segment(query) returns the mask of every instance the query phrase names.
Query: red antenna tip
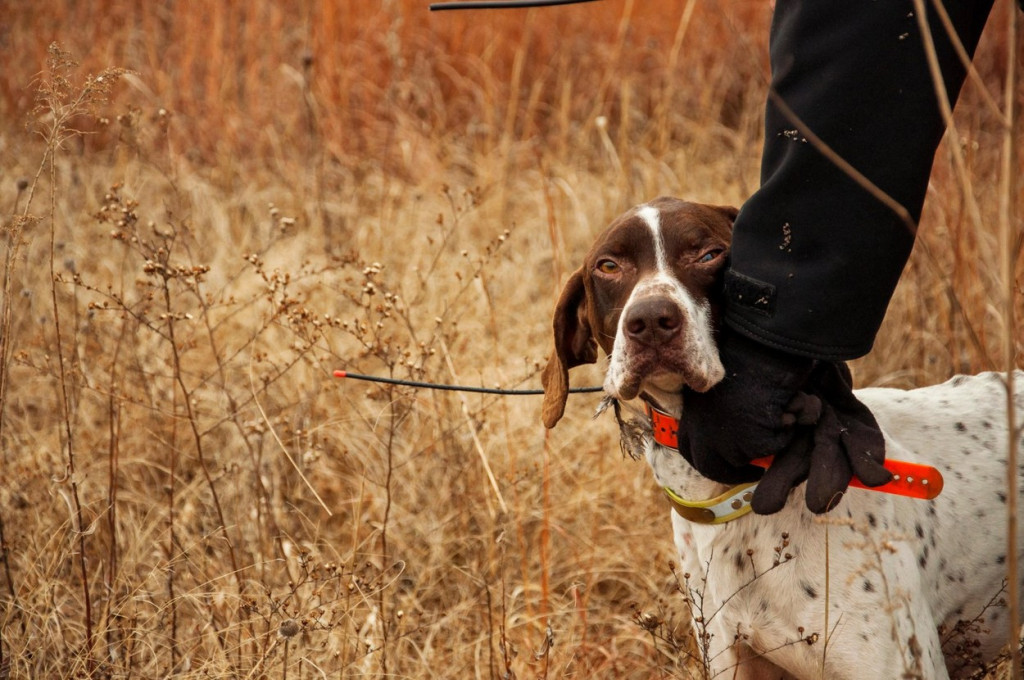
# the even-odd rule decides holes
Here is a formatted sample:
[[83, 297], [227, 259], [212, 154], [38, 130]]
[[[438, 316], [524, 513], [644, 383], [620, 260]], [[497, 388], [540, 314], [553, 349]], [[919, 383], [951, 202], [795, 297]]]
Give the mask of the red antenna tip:
[[333, 373], [334, 377], [339, 378], [343, 378], [347, 377], [347, 372], [343, 370], [335, 370]]

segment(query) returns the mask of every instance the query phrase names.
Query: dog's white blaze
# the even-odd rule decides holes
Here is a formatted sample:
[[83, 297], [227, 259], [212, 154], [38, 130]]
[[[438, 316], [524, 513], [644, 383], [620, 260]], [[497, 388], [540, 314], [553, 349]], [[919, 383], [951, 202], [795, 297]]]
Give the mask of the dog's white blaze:
[[[667, 282], [673, 292], [673, 298], [683, 307], [691, 322], [688, 326], [690, 333], [701, 346], [702, 354], [714, 345], [710, 335], [710, 309], [707, 303], [698, 303], [680, 283], [670, 268], [660, 218], [660, 212], [652, 206], [644, 205], [638, 208], [637, 214], [647, 225], [651, 232], [656, 261], [656, 275], [647, 282], [643, 282], [635, 289], [627, 305], [638, 296], [638, 292], [647, 293], [645, 286], [651, 286], [658, 282]], [[708, 332], [701, 332], [708, 328]]]
[[658, 273], [662, 275], [669, 275], [667, 256], [660, 221], [660, 214], [658, 210], [652, 206], [648, 205], [643, 205], [638, 210], [637, 214], [647, 225], [651, 232], [655, 253]]

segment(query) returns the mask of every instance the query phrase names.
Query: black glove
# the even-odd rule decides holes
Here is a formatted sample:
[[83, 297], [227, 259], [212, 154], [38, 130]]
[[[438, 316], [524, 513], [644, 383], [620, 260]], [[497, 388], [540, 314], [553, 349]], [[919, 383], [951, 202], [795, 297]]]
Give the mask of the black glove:
[[799, 395], [800, 399], [820, 401], [821, 415], [815, 426], [798, 426], [796, 440], [789, 448], [778, 454], [755, 490], [751, 508], [759, 514], [769, 514], [782, 510], [791, 489], [806, 479], [806, 504], [811, 511], [819, 514], [833, 509], [842, 498], [854, 474], [867, 486], [878, 486], [892, 480], [892, 474], [884, 467], [885, 449], [883, 436], [871, 411], [852, 394], [852, 379], [845, 363], [823, 361], [816, 364], [805, 386], [807, 393]]
[[748, 462], [753, 459], [780, 453], [792, 444], [797, 433], [792, 425], [796, 422], [814, 422], [817, 418], [814, 400], [794, 400], [805, 384], [815, 364], [814, 360], [787, 354], [760, 344], [728, 329], [723, 329], [718, 340], [720, 357], [725, 368], [725, 378], [704, 394], [684, 388], [679, 438], [680, 452], [704, 476], [719, 482], [734, 484], [758, 479], [763, 472]]
[[768, 348], [726, 329], [719, 340], [719, 352], [727, 373], [723, 381], [704, 394], [684, 389], [683, 416], [680, 423], [679, 452], [704, 476], [727, 484], [757, 480], [762, 472], [747, 461], [764, 456], [776, 456], [772, 466], [764, 473], [751, 501], [755, 512], [768, 515], [783, 508], [791, 489], [807, 479], [806, 504], [812, 512], [823, 513], [838, 504], [854, 473], [869, 487], [889, 482], [891, 475], [884, 467], [884, 439], [870, 411], [853, 396], [851, 376], [845, 364], [798, 357]]

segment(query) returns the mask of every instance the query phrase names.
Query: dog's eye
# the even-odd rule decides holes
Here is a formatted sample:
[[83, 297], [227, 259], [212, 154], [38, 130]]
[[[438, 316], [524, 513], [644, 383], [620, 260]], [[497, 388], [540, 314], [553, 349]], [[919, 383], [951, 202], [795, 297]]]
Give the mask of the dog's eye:
[[605, 258], [597, 263], [597, 270], [605, 274], [613, 274], [618, 272], [620, 268], [616, 262]]
[[714, 249], [706, 252], [701, 255], [698, 259], [698, 263], [709, 263], [715, 260], [723, 251], [719, 249]]

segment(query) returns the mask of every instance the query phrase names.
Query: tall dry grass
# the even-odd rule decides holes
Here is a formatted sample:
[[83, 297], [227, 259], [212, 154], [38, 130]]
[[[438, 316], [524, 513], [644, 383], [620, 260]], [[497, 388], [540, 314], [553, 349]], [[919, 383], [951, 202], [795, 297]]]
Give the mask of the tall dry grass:
[[[670, 558], [667, 512], [644, 466], [621, 459], [612, 423], [590, 420], [593, 397], [572, 397], [567, 425], [544, 433], [535, 398], [471, 396], [337, 381], [332, 369], [482, 385], [533, 386], [548, 351], [548, 317], [556, 289], [598, 229], [630, 204], [661, 193], [736, 205], [756, 186], [768, 3], [612, 2], [521, 12], [429, 14], [421, 2], [211, 4], [200, 8], [99, 1], [6, 9], [0, 40], [0, 190], [5, 246], [0, 348], [0, 677], [584, 677], [631, 678], [699, 676]], [[1024, 343], [1021, 294], [1013, 329], [1005, 330], [998, 262], [1000, 127], [981, 92], [998, 94], [1005, 74], [1004, 20], [995, 15], [976, 61], [981, 83], [969, 84], [955, 118], [981, 221], [973, 220], [948, 144], [939, 153], [919, 243], [873, 353], [855, 366], [861, 383], [909, 385], [940, 381], [955, 372], [999, 368], [1001, 339]], [[77, 100], [110, 67], [115, 86]], [[1021, 292], [1019, 221], [1015, 226], [1016, 290]], [[79, 66], [47, 50], [57, 40]], [[596, 367], [575, 379], [593, 384], [601, 378]]]

